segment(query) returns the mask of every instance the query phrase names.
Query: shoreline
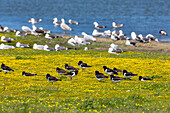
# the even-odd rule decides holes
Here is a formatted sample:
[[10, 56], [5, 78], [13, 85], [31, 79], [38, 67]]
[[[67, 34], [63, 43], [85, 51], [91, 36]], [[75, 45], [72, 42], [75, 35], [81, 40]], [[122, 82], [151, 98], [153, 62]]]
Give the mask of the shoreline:
[[[127, 40], [122, 40], [114, 41], [110, 38], [94, 37], [98, 40], [96, 42], [92, 42], [92, 44], [88, 45], [80, 45], [75, 47], [78, 49], [83, 49], [87, 46], [90, 50], [104, 50], [108, 51], [109, 47], [110, 49], [110, 44], [113, 43], [119, 46], [124, 52], [126, 51], [143, 52], [159, 53], [168, 54], [169, 56], [170, 52], [170, 43], [160, 42], [152, 42], [152, 46], [150, 46], [150, 43], [137, 43], [137, 47], [129, 46], [125, 45], [125, 41]], [[74, 38], [74, 36], [62, 35], [55, 35], [61, 37], [47, 41], [43, 35], [36, 37], [38, 36], [30, 35], [21, 38], [14, 35], [16, 34], [14, 33], [10, 33], [4, 32], [6, 33], [0, 33], [0, 36], [4, 36], [2, 35], [9, 37], [16, 37], [14, 38], [18, 39], [14, 42], [19, 41], [30, 42], [31, 39], [32, 44], [34, 41], [34, 43], [36, 42], [40, 44], [47, 44], [52, 47], [56, 44], [58, 44], [62, 46], [72, 47], [67, 44], [68, 39], [73, 38]], [[78, 36], [80, 37], [78, 38], [84, 38], [82, 37]], [[1, 43], [5, 43], [3, 42], [1, 41]]]
[[[164, 42], [154, 42], [153, 40], [152, 45], [151, 47], [150, 44], [151, 43], [137, 43], [137, 47], [129, 46], [128, 46], [124, 44], [125, 42], [125, 40], [123, 40], [113, 41], [113, 40], [109, 38], [105, 38], [95, 37], [97, 39], [97, 43], [98, 42], [101, 44], [105, 43], [106, 44], [105, 46], [107, 47], [99, 48], [92, 48], [94, 49], [109, 50], [107, 49], [111, 46], [107, 43], [111, 43], [109, 44], [113, 43], [119, 45], [119, 47], [120, 47], [125, 51], [129, 51], [144, 52], [148, 52], [159, 53], [170, 54], [170, 43]], [[74, 38], [74, 36], [70, 36], [58, 35], [60, 36], [67, 39], [72, 38]], [[79, 37], [82, 38], [84, 37]], [[94, 43], [96, 42], [91, 42]], [[133, 41], [132, 39], [131, 41]]]

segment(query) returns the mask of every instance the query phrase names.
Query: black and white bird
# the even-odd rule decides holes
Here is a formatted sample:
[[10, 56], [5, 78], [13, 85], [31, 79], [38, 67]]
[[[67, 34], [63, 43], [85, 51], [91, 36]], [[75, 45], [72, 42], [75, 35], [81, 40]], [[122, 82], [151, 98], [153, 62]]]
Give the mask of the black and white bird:
[[69, 24], [74, 24], [78, 25], [79, 23], [77, 21], [70, 19], [69, 20]]
[[22, 37], [27, 36], [27, 33], [22, 32], [18, 31], [16, 32], [16, 36], [21, 36]]
[[23, 44], [19, 42], [17, 42], [16, 45], [16, 47], [21, 48], [28, 48], [31, 47], [27, 44]]
[[116, 76], [111, 75], [110, 77], [113, 82], [119, 82], [124, 79], [125, 79], [127, 78], [123, 78]]
[[4, 66], [6, 65], [2, 63], [1, 65], [1, 69], [6, 73], [10, 71], [13, 71], [14, 73], [14, 70], [7, 66]]
[[57, 18], [53, 18], [53, 24], [56, 26], [61, 24], [61, 23]]
[[112, 70], [113, 69], [108, 68], [105, 66], [103, 66], [104, 71], [109, 75], [113, 75], [114, 74], [118, 75], [118, 73], [117, 72]]
[[117, 24], [114, 22], [112, 22], [112, 26], [115, 28], [119, 28], [125, 25], [123, 24]]
[[46, 29], [42, 27], [39, 27], [39, 29], [44, 31], [44, 33], [51, 33], [51, 31]]
[[92, 23], [94, 24], [95, 28], [99, 29], [106, 28], [106, 26], [99, 25], [97, 22]]
[[62, 69], [57, 67], [56, 70], [58, 74], [63, 75], [67, 73], [68, 72]]
[[126, 39], [125, 45], [135, 46], [136, 48], [136, 42], [132, 42], [128, 41], [131, 39]]
[[53, 84], [53, 82], [59, 81], [60, 81], [62, 80], [57, 78], [53, 76], [52, 76], [49, 74], [47, 74], [46, 77], [49, 82], [52, 82], [52, 86]]
[[124, 72], [122, 70], [115, 68], [113, 68], [113, 71], [118, 72]]
[[53, 48], [48, 46], [49, 45], [44, 45], [44, 50], [47, 51], [57, 51]]
[[166, 36], [168, 35], [166, 31], [162, 30], [160, 30], [159, 33]]
[[44, 34], [45, 33], [44, 30], [42, 30], [38, 28], [34, 25], [32, 25], [33, 31], [33, 32], [40, 33]]
[[45, 33], [45, 38], [50, 39], [58, 38], [60, 36], [55, 35], [57, 36], [53, 35], [49, 35], [48, 32], [46, 35]]
[[38, 74], [32, 73], [26, 73], [24, 70], [22, 73], [23, 76], [34, 76]]
[[55, 45], [55, 50], [57, 51], [64, 50], [68, 50], [68, 48], [63, 46], [61, 46], [58, 44]]
[[72, 66], [70, 66], [67, 64], [65, 64], [65, 69], [69, 71], [74, 71], [79, 69]]
[[142, 81], [153, 80], [151, 78], [147, 78], [140, 76], [139, 75], [139, 80]]
[[99, 73], [99, 71], [95, 71], [95, 73], [96, 79], [100, 81], [106, 79], [104, 78], [108, 78], [108, 76], [106, 76], [102, 73]]
[[2, 42], [8, 42], [8, 43], [13, 41], [15, 39], [8, 37], [2, 36], [1, 39]]
[[30, 18], [31, 19], [27, 21], [29, 22], [27, 23], [36, 24], [42, 21], [42, 19], [38, 19]]
[[4, 29], [4, 32], [17, 32], [15, 31], [17, 30], [13, 29], [7, 27], [4, 27], [3, 31]]
[[126, 78], [130, 78], [136, 76], [138, 75], [136, 74], [131, 73], [133, 72], [127, 72], [127, 70], [123, 70], [123, 74], [125, 77]]
[[79, 67], [83, 69], [88, 69], [86, 68], [91, 67], [93, 66], [87, 65], [88, 64], [81, 62], [83, 61], [79, 61], [78, 63]]
[[66, 75], [71, 78], [72, 81], [72, 77], [76, 76], [78, 74], [78, 70], [74, 70], [76, 71], [67, 72], [67, 73], [63, 75]]

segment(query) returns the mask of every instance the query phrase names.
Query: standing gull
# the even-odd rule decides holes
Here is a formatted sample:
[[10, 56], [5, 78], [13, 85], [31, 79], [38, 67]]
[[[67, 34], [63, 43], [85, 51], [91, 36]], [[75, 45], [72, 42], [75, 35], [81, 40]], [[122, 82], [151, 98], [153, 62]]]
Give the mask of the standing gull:
[[64, 34], [66, 31], [73, 31], [73, 29], [71, 28], [66, 24], [64, 19], [62, 17], [61, 21], [62, 21], [60, 25], [60, 27], [64, 30]]

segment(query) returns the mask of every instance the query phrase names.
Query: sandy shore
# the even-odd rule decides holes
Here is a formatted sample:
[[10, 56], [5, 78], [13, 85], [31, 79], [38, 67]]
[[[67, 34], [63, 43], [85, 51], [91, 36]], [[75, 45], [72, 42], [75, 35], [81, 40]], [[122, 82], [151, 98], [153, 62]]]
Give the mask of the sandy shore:
[[[99, 43], [95, 43], [94, 41], [93, 45], [99, 44], [104, 46], [101, 48], [92, 48], [90, 49], [95, 49], [108, 50], [108, 48], [112, 42], [113, 43], [119, 45], [119, 47], [120, 47], [125, 51], [135, 51], [144, 52], [148, 52], [159, 53], [170, 54], [170, 43], [154, 42], [150, 43], [152, 44], [148, 43], [144, 44], [145, 43], [137, 43], [137, 47], [130, 46], [126, 46], [125, 44], [125, 40], [121, 41], [113, 41], [112, 39], [108, 38], [101, 38], [95, 37]], [[74, 38], [71, 36], [61, 36], [64, 38]]]

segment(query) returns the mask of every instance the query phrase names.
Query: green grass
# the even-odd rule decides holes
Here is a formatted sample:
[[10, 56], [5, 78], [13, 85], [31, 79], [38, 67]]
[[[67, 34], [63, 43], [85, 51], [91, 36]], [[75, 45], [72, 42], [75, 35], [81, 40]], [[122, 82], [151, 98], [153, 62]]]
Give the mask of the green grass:
[[[35, 113], [54, 112], [59, 113], [57, 112], [66, 113], [66, 112], [79, 113], [89, 112], [92, 113], [96, 112], [107, 113], [105, 112], [113, 113], [117, 112], [120, 113], [124, 112], [129, 113], [139, 113], [146, 112], [144, 113], [170, 112], [170, 97], [169, 99], [170, 93], [168, 92], [169, 88], [169, 81], [166, 80], [164, 76], [166, 76], [170, 74], [168, 71], [163, 71], [158, 74], [151, 69], [147, 72], [153, 71], [150, 76], [151, 78], [159, 80], [160, 79], [164, 81], [157, 83], [152, 82], [135, 84], [131, 81], [126, 83], [127, 89], [124, 84], [118, 83], [116, 84], [109, 82], [112, 87], [105, 87], [109, 84], [106, 82], [94, 82], [94, 87], [88, 88], [88, 83], [86, 87], [78, 87], [74, 86], [78, 82], [73, 81], [69, 84], [68, 82], [64, 83], [66, 87], [61, 87], [56, 83], [54, 86], [41, 83], [42, 81], [38, 78], [32, 79], [40, 83], [38, 84], [29, 84], [29, 79], [12, 79], [18, 83], [28, 83], [29, 86], [25, 86], [21, 89], [17, 89], [17, 83], [16, 85], [14, 94], [9, 94], [5, 92], [11, 83], [3, 85], [3, 81], [9, 81], [9, 76], [3, 77], [1, 72], [1, 78], [4, 77], [3, 79], [0, 79], [0, 89], [1, 93], [0, 102], [0, 112], [7, 113], [26, 113], [30, 112]], [[19, 62], [34, 61], [40, 60], [36, 56], [40, 55], [43, 57], [47, 57], [50, 55], [64, 55], [67, 57], [79, 55], [83, 58], [90, 58], [95, 59], [100, 58], [110, 58], [110, 63], [116, 64], [118, 62], [116, 60], [112, 60], [112, 58], [131, 59], [137, 59], [137, 61], [131, 62], [133, 66], [135, 65], [143, 63], [143, 66], [148, 65], [154, 68], [160, 61], [163, 68], [162, 64], [170, 59], [169, 55], [165, 54], [154, 53], [148, 52], [137, 52], [127, 51], [123, 53], [119, 54], [111, 54], [107, 53], [107, 50], [98, 50], [94, 49], [87, 51], [83, 50], [85, 46], [80, 46], [76, 47], [76, 50], [60, 51], [52, 51], [50, 52], [42, 50], [33, 50], [32, 47], [34, 43], [41, 44], [47, 44], [51, 47], [54, 47], [55, 44], [59, 44], [68, 47], [73, 48], [66, 44], [68, 39], [60, 38], [52, 40], [45, 39], [43, 36], [36, 36], [16, 37], [14, 35], [14, 33], [1, 33], [1, 35], [6, 35], [17, 39], [8, 45], [15, 45], [15, 43], [19, 41], [22, 43], [28, 43], [32, 46], [29, 48], [17, 48], [9, 50], [0, 50], [1, 57], [9, 57], [13, 60], [17, 60]], [[93, 45], [89, 45], [86, 47], [93, 48], [102, 48], [105, 44], [105, 47], [109, 47], [109, 42], [104, 43], [94, 42]], [[83, 90], [84, 98], [79, 98], [78, 93], [69, 97], [60, 94], [70, 94], [75, 93], [75, 90]], [[109, 97], [103, 95], [111, 92], [108, 91], [116, 91]], [[137, 62], [145, 59], [149, 59], [150, 63], [141, 62]], [[83, 75], [88, 77], [92, 72], [88, 72]], [[65, 80], [68, 78], [64, 76], [60, 76], [60, 79]], [[55, 93], [56, 97], [52, 99], [48, 98]], [[103, 98], [98, 98], [100, 92], [104, 92], [106, 93], [101, 93]], [[47, 86], [47, 88], [41, 88], [40, 85]], [[99, 65], [103, 66], [103, 62], [100, 64], [96, 64], [98, 67]], [[47, 63], [52, 63], [55, 61], [51, 60]], [[135, 69], [144, 69], [139, 67], [135, 67]], [[150, 60], [155, 60], [158, 62], [153, 62]], [[101, 85], [101, 87], [95, 87], [97, 85]], [[13, 76], [17, 76], [18, 75], [10, 74]], [[29, 66], [29, 62], [25, 63]], [[80, 80], [79, 84], [82, 84], [82, 82]], [[18, 93], [22, 90], [22, 94]], [[166, 66], [165, 69], [169, 69]], [[44, 77], [41, 74], [40, 77]], [[91, 78], [95, 78], [93, 75]], [[23, 98], [23, 93], [25, 95]], [[161, 71], [161, 69], [158, 70]], [[125, 95], [128, 94], [128, 96]], [[93, 96], [96, 95], [96, 97]]]

